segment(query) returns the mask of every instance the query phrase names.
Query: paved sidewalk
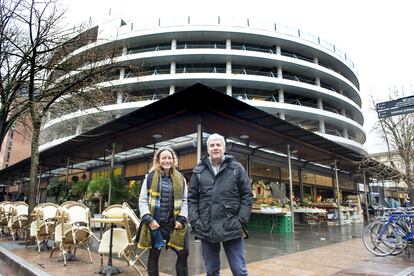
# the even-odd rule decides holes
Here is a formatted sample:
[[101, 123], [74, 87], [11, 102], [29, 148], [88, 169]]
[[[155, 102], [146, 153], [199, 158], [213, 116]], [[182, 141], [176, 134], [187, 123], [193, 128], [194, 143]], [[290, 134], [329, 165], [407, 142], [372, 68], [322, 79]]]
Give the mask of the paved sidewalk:
[[[388, 257], [386, 258], [372, 256], [365, 248], [359, 238], [319, 248], [304, 251], [284, 256], [280, 256], [273, 258], [248, 264], [249, 275], [254, 276], [297, 275], [313, 275], [317, 276], [322, 275], [341, 275], [345, 276], [356, 275], [378, 275], [386, 276], [397, 275], [401, 276], [406, 275], [414, 275], [414, 262], [405, 255]], [[232, 275], [231, 270], [227, 269], [222, 271], [222, 276]]]

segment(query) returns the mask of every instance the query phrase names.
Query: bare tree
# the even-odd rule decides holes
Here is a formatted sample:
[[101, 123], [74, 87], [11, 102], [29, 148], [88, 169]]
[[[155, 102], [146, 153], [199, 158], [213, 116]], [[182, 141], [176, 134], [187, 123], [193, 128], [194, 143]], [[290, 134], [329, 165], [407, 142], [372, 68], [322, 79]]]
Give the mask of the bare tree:
[[22, 30], [18, 24], [16, 24], [15, 15], [20, 13], [22, 9], [22, 0], [0, 0], [0, 89], [0, 145], [1, 145], [7, 133], [19, 118], [25, 117], [25, 113], [28, 109], [27, 92], [27, 83], [25, 82], [29, 77], [29, 73], [27, 60], [23, 59], [21, 55]]
[[[402, 163], [403, 171], [404, 175], [403, 178], [407, 185], [411, 202], [414, 198], [414, 121], [414, 113], [397, 116], [381, 118], [374, 127], [386, 143], [388, 150], [388, 159], [389, 157], [391, 167], [397, 170], [399, 169], [396, 163]], [[396, 99], [404, 96], [404, 91], [396, 89], [390, 92], [390, 100]], [[395, 153], [401, 161], [396, 160], [391, 153]], [[375, 106], [375, 101], [373, 101]]]
[[57, 1], [49, 1], [39, 2], [32, 0], [20, 0], [16, 9], [9, 9], [10, 17], [13, 21], [13, 26], [19, 35], [17, 40], [7, 39], [13, 49], [15, 58], [25, 69], [25, 74], [16, 80], [23, 83], [18, 92], [22, 93], [22, 99], [17, 98], [14, 102], [19, 102], [19, 107], [30, 114], [32, 135], [31, 152], [30, 185], [29, 204], [31, 208], [34, 206], [36, 197], [36, 185], [38, 177], [39, 155], [39, 137], [43, 120], [50, 111], [59, 115], [62, 111], [66, 111], [76, 105], [76, 109], [83, 106], [99, 106], [101, 101], [106, 101], [110, 98], [114, 99], [114, 93], [108, 94], [99, 88], [98, 84], [112, 75], [119, 74], [120, 66], [113, 62], [113, 58], [120, 55], [120, 49], [102, 46], [97, 50], [87, 50], [80, 56], [70, 57], [70, 53], [97, 40], [97, 27], [84, 30], [82, 27], [69, 28], [63, 24], [65, 11], [59, 9]]

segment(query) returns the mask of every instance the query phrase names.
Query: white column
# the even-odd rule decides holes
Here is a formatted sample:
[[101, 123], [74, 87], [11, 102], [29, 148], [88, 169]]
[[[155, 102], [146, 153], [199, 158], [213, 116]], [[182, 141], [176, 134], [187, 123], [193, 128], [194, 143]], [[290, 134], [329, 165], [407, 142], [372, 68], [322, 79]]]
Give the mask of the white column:
[[[324, 133], [325, 133], [325, 128], [324, 119], [320, 118], [322, 119], [319, 119], [319, 132]], [[317, 105], [318, 109], [324, 110], [323, 109], [323, 102], [321, 98], [318, 98], [317, 101]]]
[[315, 80], [315, 85], [319, 87], [321, 86], [320, 78], [318, 77], [316, 77]]
[[117, 94], [117, 104], [123, 103], [123, 93], [120, 91], [118, 91]]
[[[170, 65], [170, 73], [171, 75], [175, 75], [176, 71], [176, 62], [174, 61], [172, 61]], [[169, 94], [171, 95], [175, 93], [175, 85], [171, 84], [169, 88]], [[173, 41], [175, 41], [174, 39]], [[176, 47], [176, 44], [175, 45]]]
[[232, 65], [231, 61], [227, 61], [226, 64], [226, 74], [232, 74]]
[[[170, 66], [170, 74], [173, 75], [176, 73], [176, 63], [177, 62], [173, 61]], [[171, 50], [176, 50], [177, 48], [177, 41], [176, 39], [172, 39], [171, 44]], [[171, 95], [175, 93], [175, 85], [171, 84], [169, 88], [169, 94]]]
[[343, 138], [349, 139], [348, 130], [347, 128], [344, 128], [342, 132], [343, 132], [342, 135], [343, 133]]
[[322, 109], [323, 111], [323, 102], [321, 98], [318, 98], [317, 101], [317, 105], [318, 109]]
[[281, 55], [281, 47], [280, 46], [276, 46], [276, 53], [277, 55]]
[[[284, 91], [283, 89], [279, 89], [278, 92], [278, 102], [280, 103], [284, 103]], [[285, 113], [283, 112], [279, 112], [279, 117], [284, 120], [285, 120]]]
[[[348, 129], [346, 128], [344, 128], [342, 132], [344, 138], [349, 139], [348, 133]], [[340, 112], [342, 116], [346, 117], [346, 111], [345, 109], [341, 109]]]
[[339, 94], [344, 95], [343, 90], [344, 89], [340, 89], [339, 92]]
[[125, 68], [121, 68], [120, 71], [120, 76], [119, 77], [121, 80], [125, 78]]
[[278, 92], [278, 102], [280, 103], [284, 103], [284, 91], [283, 89], [279, 89]]
[[82, 124], [83, 123], [79, 122], [76, 127], [76, 135], [78, 135], [82, 133]]
[[169, 90], [169, 94], [171, 95], [175, 93], [175, 85], [170, 85]]
[[314, 56], [313, 61], [315, 64], [319, 64], [318, 58], [316, 56], [315, 58]]
[[325, 128], [324, 119], [320, 119], [319, 122], [319, 132], [324, 134], [325, 132]]
[[282, 67], [277, 67], [277, 77], [279, 78], [283, 78], [283, 72]]
[[127, 47], [123, 47], [122, 50], [122, 56], [126, 56], [127, 54]]
[[[227, 74], [231, 75], [232, 73], [232, 65], [231, 61], [226, 61], [226, 74]], [[231, 84], [227, 84], [226, 87], [226, 94], [230, 96], [232, 96], [232, 86]], [[228, 39], [226, 42], [226, 48], [227, 46], [227, 41], [229, 41]]]
[[231, 40], [230, 39], [226, 39], [226, 49], [229, 50], [231, 49]]
[[232, 85], [231, 84], [227, 84], [226, 87], [226, 93], [228, 96], [232, 96]]

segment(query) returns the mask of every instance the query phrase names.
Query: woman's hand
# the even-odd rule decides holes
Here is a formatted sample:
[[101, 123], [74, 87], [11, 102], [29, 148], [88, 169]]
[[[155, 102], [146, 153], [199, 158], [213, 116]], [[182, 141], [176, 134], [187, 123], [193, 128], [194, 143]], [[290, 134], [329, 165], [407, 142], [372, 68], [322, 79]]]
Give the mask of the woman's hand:
[[155, 230], [159, 228], [160, 226], [156, 220], [154, 219], [149, 225], [149, 226], [151, 230]]
[[175, 225], [175, 229], [182, 229], [183, 227], [183, 226], [180, 222], [176, 221]]

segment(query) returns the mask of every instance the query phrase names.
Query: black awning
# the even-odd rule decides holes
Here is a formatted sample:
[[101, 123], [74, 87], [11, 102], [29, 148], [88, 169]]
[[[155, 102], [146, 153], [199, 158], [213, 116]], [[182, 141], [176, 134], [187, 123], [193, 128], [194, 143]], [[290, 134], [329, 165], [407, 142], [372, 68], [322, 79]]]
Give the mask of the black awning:
[[[105, 155], [106, 150], [112, 148], [112, 144], [116, 142], [116, 152], [120, 152], [154, 143], [153, 142], [153, 133], [162, 133], [162, 140], [166, 140], [197, 132], [197, 124], [201, 122], [204, 131], [210, 133], [217, 132], [228, 138], [238, 140], [241, 134], [248, 134], [250, 143], [275, 151], [285, 153], [287, 144], [291, 145], [297, 152], [297, 156], [303, 160], [310, 160], [330, 165], [334, 160], [338, 160], [338, 167], [345, 170], [353, 170], [364, 157], [360, 154], [354, 151], [270, 114], [227, 95], [201, 84], [196, 84], [183, 90], [91, 130], [53, 147], [46, 149], [40, 153], [40, 164], [43, 171], [59, 167], [66, 167], [67, 158], [70, 158], [71, 162], [78, 163], [99, 158]], [[0, 178], [19, 177], [28, 172], [30, 167], [30, 157], [0, 171]]]

